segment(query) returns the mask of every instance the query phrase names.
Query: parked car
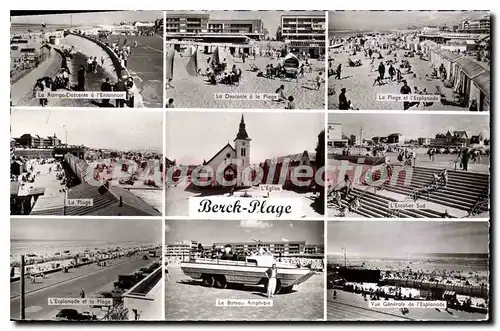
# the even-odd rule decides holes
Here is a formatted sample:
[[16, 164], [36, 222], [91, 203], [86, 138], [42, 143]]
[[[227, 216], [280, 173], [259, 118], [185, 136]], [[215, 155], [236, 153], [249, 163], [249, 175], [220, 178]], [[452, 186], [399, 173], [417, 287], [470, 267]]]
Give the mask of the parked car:
[[57, 320], [61, 320], [76, 321], [80, 320], [81, 316], [81, 314], [75, 309], [62, 309], [57, 313], [56, 318]]
[[94, 320], [98, 319], [94, 315], [87, 311], [86, 311], [80, 314], [80, 320], [85, 321]]

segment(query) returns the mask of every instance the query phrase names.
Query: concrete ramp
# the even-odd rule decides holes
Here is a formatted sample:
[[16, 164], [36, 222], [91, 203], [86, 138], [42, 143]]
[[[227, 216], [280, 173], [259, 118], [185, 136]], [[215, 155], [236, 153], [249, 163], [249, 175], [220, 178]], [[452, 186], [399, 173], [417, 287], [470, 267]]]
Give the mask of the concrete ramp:
[[23, 77], [11, 85], [11, 100], [12, 106], [35, 106], [39, 105], [39, 101], [33, 97], [33, 88], [38, 78], [47, 77], [45, 76], [52, 77], [61, 69], [62, 61], [62, 57], [54, 49], [50, 49], [50, 58], [47, 59]]

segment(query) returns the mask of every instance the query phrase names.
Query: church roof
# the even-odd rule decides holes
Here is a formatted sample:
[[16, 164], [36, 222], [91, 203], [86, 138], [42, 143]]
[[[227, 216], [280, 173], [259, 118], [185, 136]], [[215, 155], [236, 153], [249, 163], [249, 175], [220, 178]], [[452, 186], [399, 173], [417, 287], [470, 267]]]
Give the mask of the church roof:
[[225, 145], [215, 154], [214, 155], [211, 159], [206, 162], [205, 164], [210, 164], [216, 156], [217, 157], [228, 145], [236, 154], [236, 151], [232, 145], [228, 143]]
[[244, 116], [242, 115], [240, 124], [239, 125], [239, 130], [235, 139], [236, 140], [240, 139], [241, 140], [251, 140], [249, 137], [247, 132], [246, 131], [246, 125], [244, 121]]

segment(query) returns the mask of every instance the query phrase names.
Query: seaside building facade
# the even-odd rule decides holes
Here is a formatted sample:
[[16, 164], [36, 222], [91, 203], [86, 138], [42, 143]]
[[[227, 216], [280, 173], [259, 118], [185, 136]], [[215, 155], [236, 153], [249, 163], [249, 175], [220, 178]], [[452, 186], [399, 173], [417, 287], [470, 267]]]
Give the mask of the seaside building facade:
[[348, 145], [349, 140], [343, 134], [342, 124], [340, 123], [328, 123], [327, 138], [327, 144], [329, 148], [340, 147], [344, 147]]
[[167, 39], [170, 39], [168, 34], [182, 35], [207, 34], [207, 38], [211, 34], [223, 34], [227, 35], [234, 34], [239, 34], [255, 40], [263, 40], [265, 31], [262, 20], [258, 19], [210, 19], [210, 14], [182, 13], [174, 13], [167, 13], [166, 22], [166, 27]]
[[[214, 245], [216, 249], [223, 249], [227, 245], [231, 245], [233, 251], [242, 254], [250, 253], [258, 250], [258, 246], [261, 245], [275, 255], [280, 255], [284, 257], [313, 257], [321, 255], [324, 253], [324, 245], [320, 244], [307, 244], [306, 241], [287, 241], [255, 242], [215, 242], [210, 246], [203, 246], [205, 250], [211, 250]], [[184, 240], [180, 241], [177, 241], [173, 244], [169, 244], [165, 245], [165, 257], [170, 258], [180, 258], [190, 256], [192, 250], [197, 248], [199, 243], [197, 241], [189, 240]]]
[[166, 16], [165, 25], [167, 35], [170, 33], [189, 33], [193, 34], [197, 33], [208, 32], [208, 24], [209, 14], [197, 14], [193, 13], [185, 14], [172, 12], [168, 12]]
[[281, 18], [281, 38], [287, 44], [288, 51], [300, 54], [304, 53], [313, 58], [317, 58], [325, 54], [326, 40], [325, 41], [326, 19], [324, 15], [283, 15]]
[[436, 134], [434, 141], [434, 145], [441, 146], [446, 146], [465, 147], [469, 145], [470, 141], [468, 135], [466, 131], [453, 131], [453, 134], [449, 131], [445, 134], [440, 133]]
[[239, 34], [241, 34], [255, 40], [264, 40], [264, 26], [262, 20], [258, 19], [251, 20], [235, 19], [227, 20], [209, 19], [208, 24], [208, 32], [211, 33]]
[[324, 253], [324, 246], [320, 244], [316, 245], [306, 244], [306, 241], [271, 241], [267, 242], [217, 242], [212, 244], [217, 248], [223, 249], [226, 244], [232, 245], [232, 251], [242, 254], [246, 254], [258, 251], [259, 245], [266, 249], [274, 255], [280, 255], [284, 257], [314, 257], [314, 255]]
[[37, 148], [42, 148], [53, 147], [61, 145], [61, 140], [55, 135], [47, 137], [42, 137], [38, 135], [33, 135], [26, 133], [18, 138], [14, 138], [16, 142], [16, 144], [22, 147]]
[[460, 21], [460, 31], [462, 32], [481, 33], [490, 33], [491, 25], [490, 18], [489, 14], [484, 16], [478, 19], [472, 20], [468, 19]]
[[198, 244], [196, 241], [188, 240], [179, 240], [172, 244], [167, 244], [165, 245], [164, 254], [166, 257], [180, 257], [189, 256], [192, 249], [196, 248]]

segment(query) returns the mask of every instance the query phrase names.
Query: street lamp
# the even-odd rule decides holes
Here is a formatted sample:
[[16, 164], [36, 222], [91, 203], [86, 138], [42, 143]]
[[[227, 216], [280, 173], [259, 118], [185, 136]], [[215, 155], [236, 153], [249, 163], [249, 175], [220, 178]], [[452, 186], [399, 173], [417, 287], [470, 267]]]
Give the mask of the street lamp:
[[346, 252], [346, 248], [342, 247], [341, 249], [344, 253], [344, 267], [347, 268]]
[[67, 138], [67, 129], [65, 125], [63, 125], [63, 127], [65, 130], [65, 145], [67, 146], [68, 145]]

